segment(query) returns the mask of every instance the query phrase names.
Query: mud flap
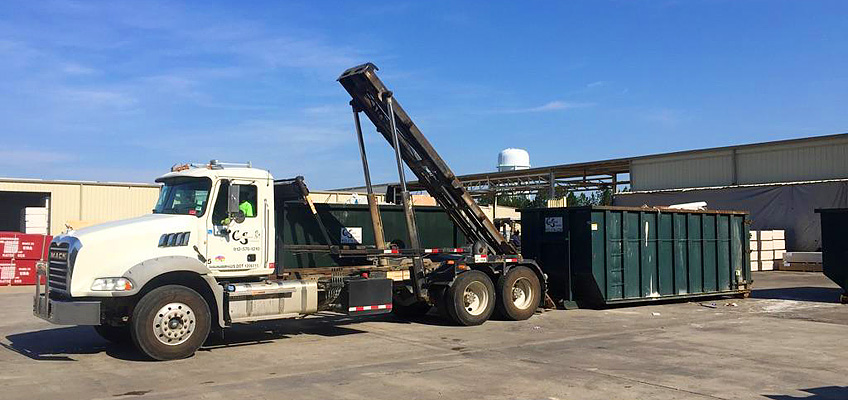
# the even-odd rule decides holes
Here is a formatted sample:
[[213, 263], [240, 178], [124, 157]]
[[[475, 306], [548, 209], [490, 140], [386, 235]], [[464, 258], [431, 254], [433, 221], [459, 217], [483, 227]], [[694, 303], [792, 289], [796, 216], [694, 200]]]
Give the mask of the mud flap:
[[342, 296], [342, 305], [349, 315], [354, 316], [382, 314], [391, 312], [392, 308], [392, 289], [393, 281], [390, 279], [355, 279], [347, 281]]

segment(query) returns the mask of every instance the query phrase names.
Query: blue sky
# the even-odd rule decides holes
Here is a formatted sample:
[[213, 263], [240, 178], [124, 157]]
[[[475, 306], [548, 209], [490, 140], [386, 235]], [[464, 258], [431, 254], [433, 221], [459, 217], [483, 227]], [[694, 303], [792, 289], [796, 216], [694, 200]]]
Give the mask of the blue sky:
[[[133, 2], [3, 1], [0, 10], [0, 176], [54, 179], [150, 181], [177, 162], [210, 160], [250, 161], [282, 178], [303, 174], [314, 189], [361, 185], [362, 177], [347, 95], [335, 79], [345, 68], [368, 61], [376, 63], [383, 79], [457, 174], [494, 170], [498, 151], [509, 146], [528, 149], [533, 166], [558, 164], [844, 132], [848, 129], [848, 4], [843, 1], [778, 1], [366, 2]], [[391, 148], [366, 124], [374, 181], [395, 181]]]

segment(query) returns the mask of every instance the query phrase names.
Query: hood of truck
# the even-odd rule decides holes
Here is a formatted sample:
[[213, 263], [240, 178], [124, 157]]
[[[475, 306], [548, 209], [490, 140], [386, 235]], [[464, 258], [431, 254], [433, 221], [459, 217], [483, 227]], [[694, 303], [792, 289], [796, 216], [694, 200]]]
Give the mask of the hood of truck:
[[[142, 262], [156, 257], [169, 256], [184, 256], [196, 258], [196, 253], [193, 248], [201, 238], [203, 219], [187, 215], [151, 214], [140, 217], [101, 224], [69, 232], [68, 236], [76, 238], [82, 244], [72, 267], [71, 282], [71, 296], [106, 296], [105, 292], [90, 292], [93, 279], [124, 276], [129, 269]], [[159, 247], [159, 241], [163, 234], [190, 232], [188, 243], [183, 246]]]

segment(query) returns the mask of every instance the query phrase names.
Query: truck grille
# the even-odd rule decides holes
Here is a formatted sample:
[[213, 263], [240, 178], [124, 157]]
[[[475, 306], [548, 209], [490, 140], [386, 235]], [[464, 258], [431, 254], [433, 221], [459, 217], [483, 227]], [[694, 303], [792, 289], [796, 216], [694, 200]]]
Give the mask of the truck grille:
[[50, 246], [49, 253], [48, 287], [52, 290], [67, 292], [68, 290], [69, 276], [68, 243], [55, 243]]

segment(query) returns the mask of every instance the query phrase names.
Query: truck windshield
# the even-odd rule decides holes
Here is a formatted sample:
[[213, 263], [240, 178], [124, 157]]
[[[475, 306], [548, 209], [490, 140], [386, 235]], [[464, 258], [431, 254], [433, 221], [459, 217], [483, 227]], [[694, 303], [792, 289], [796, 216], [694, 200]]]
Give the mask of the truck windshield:
[[204, 214], [209, 196], [211, 185], [211, 181], [207, 178], [172, 178], [160, 180], [164, 184], [160, 192], [159, 198], [153, 211], [154, 214], [175, 214], [201, 216]]

